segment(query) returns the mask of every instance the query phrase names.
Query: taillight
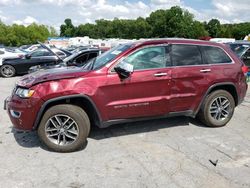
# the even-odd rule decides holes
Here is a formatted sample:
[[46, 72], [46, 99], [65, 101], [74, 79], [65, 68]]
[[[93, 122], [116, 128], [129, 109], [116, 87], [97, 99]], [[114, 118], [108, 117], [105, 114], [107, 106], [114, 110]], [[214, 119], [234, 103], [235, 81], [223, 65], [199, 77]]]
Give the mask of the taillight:
[[242, 67], [242, 72], [245, 74], [249, 73], [248, 72], [248, 67], [244, 65]]

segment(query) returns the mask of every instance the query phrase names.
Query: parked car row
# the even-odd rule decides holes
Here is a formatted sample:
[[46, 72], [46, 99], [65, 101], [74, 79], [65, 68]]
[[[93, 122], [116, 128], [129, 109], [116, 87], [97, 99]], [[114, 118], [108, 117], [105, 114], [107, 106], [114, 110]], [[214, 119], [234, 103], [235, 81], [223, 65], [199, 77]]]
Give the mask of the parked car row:
[[4, 48], [0, 48], [0, 67], [2, 64], [3, 60], [8, 59], [12, 59], [19, 58], [23, 57], [26, 53], [22, 51], [18, 50], [11, 50]]
[[233, 51], [237, 54], [237, 56], [241, 58], [241, 59], [248, 68], [249, 73], [250, 71], [250, 41], [237, 41], [233, 43], [230, 43], [228, 44]]
[[80, 67], [93, 58], [94, 58], [101, 54], [101, 51], [98, 49], [91, 48], [89, 49], [85, 49], [74, 53], [62, 60], [63, 59], [59, 59], [57, 64], [51, 65], [45, 64], [47, 65], [41, 64], [37, 65], [29, 68], [29, 73], [35, 72], [36, 71], [49, 69], [62, 67], [71, 66], [75, 66]]
[[36, 71], [40, 69], [44, 69], [53, 68], [64, 66], [80, 66], [90, 59], [95, 57], [100, 54], [100, 50], [95, 48], [86, 49], [72, 53], [66, 50], [60, 49], [53, 47], [49, 47], [41, 43], [40, 42], [39, 47], [37, 45], [35, 50], [26, 54], [13, 56], [15, 58], [5, 58], [3, 62], [0, 65], [0, 72], [1, 76], [6, 77], [12, 77], [16, 75], [21, 75]]

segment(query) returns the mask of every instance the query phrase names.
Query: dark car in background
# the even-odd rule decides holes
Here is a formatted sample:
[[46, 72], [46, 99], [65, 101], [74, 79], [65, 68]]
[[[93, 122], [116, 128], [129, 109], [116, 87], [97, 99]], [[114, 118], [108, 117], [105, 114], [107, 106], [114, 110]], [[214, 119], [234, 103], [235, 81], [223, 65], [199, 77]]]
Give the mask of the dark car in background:
[[241, 59], [248, 68], [249, 73], [250, 71], [250, 41], [241, 41], [237, 42], [237, 41], [233, 43], [231, 43], [229, 44], [230, 48], [236, 53], [238, 57], [242, 58]]
[[39, 65], [30, 67], [29, 72], [30, 73], [41, 70], [44, 70], [49, 69], [62, 67], [69, 66], [75, 66], [80, 67], [84, 65], [85, 63], [101, 54], [101, 53], [100, 49], [96, 48], [91, 48], [89, 49], [85, 49], [74, 53], [58, 63], [59, 64], [53, 65]]
[[18, 75], [27, 74], [30, 68], [30, 67], [34, 66], [39, 65], [45, 66], [58, 64], [60, 62], [65, 58], [71, 55], [71, 53], [66, 51], [67, 50], [62, 50], [55, 48], [51, 48], [51, 49], [41, 43], [40, 42], [41, 47], [34, 51], [25, 55], [24, 57], [20, 58], [12, 59], [8, 59], [4, 60], [1, 67], [0, 68], [0, 72], [1, 76], [6, 77], [12, 77], [16, 75]]

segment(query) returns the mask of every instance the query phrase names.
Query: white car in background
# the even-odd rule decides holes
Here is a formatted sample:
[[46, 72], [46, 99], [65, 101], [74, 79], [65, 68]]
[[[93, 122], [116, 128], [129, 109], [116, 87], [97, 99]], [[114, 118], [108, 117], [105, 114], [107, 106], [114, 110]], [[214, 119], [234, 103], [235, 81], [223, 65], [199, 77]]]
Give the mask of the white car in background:
[[4, 48], [0, 48], [0, 66], [1, 66], [4, 59], [11, 59], [20, 58], [24, 56], [25, 56], [26, 53], [19, 50], [15, 50], [11, 51], [7, 50]]
[[32, 52], [38, 49], [40, 46], [39, 44], [36, 44], [32, 45], [25, 45], [18, 47], [22, 50], [23, 50], [28, 53]]

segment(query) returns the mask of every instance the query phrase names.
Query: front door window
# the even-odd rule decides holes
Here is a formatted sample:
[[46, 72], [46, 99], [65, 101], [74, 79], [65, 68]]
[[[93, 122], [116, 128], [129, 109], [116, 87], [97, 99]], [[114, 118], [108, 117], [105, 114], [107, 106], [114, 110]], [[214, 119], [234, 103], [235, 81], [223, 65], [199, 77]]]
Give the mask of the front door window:
[[162, 68], [166, 67], [167, 61], [170, 65], [170, 61], [169, 54], [166, 53], [166, 47], [160, 46], [158, 47], [150, 47], [144, 48], [135, 52], [127, 57], [124, 61], [132, 65], [133, 65], [135, 71], [137, 70], [154, 69], [158, 68]]

